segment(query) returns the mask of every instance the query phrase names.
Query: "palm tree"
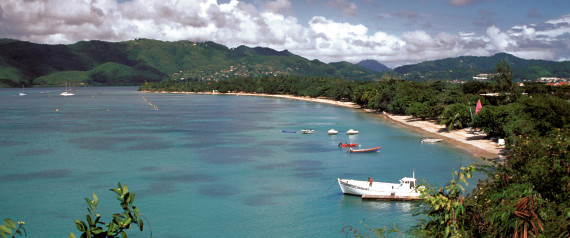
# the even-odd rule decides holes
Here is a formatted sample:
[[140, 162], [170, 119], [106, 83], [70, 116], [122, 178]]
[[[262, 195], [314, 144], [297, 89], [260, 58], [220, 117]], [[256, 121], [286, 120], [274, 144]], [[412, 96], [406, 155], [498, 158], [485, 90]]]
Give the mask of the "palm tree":
[[457, 113], [452, 116], [447, 118], [443, 118], [441, 123], [445, 125], [448, 129], [448, 132], [452, 131], [455, 128], [460, 128], [463, 126], [461, 121], [460, 118], [461, 117], [460, 113]]

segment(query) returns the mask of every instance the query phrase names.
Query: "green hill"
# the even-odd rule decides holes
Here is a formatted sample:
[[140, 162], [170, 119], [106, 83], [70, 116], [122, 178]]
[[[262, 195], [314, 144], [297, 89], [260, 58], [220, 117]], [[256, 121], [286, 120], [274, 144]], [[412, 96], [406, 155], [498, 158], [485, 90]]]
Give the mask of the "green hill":
[[522, 59], [506, 53], [499, 53], [488, 57], [466, 56], [423, 62], [417, 64], [401, 66], [394, 69], [394, 71], [404, 76], [405, 79], [412, 80], [440, 79], [447, 80], [452, 80], [456, 79], [463, 80], [471, 80], [473, 76], [482, 73], [494, 73], [496, 64], [500, 60], [504, 60], [512, 69], [514, 74], [513, 76], [514, 80], [519, 81], [526, 79], [533, 81], [537, 78], [542, 77], [568, 77], [570, 74], [570, 61], [558, 62], [542, 60], [530, 60]]
[[187, 41], [167, 42], [143, 39], [122, 42], [84, 41], [68, 45], [53, 45], [39, 44], [9, 39], [0, 39], [0, 87], [41, 86], [59, 86], [69, 82], [76, 86], [83, 85], [90, 86], [113, 85], [139, 85], [143, 82], [159, 81], [168, 79], [177, 80], [216, 80], [237, 77], [253, 77], [273, 75], [288, 75], [333, 77], [354, 80], [379, 80], [381, 75], [361, 66], [348, 63], [327, 64], [316, 60], [311, 61], [286, 51], [276, 51], [272, 49], [259, 47], [252, 48], [244, 46], [231, 49], [225, 46], [211, 42], [203, 42], [199, 43]]

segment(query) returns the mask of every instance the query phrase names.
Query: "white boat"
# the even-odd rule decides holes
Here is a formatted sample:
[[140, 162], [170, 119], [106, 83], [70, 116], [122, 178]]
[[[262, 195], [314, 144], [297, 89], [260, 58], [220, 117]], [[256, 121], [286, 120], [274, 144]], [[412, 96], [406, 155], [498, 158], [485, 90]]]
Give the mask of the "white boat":
[[444, 139], [421, 139], [421, 143], [434, 143], [442, 141]]
[[330, 135], [334, 135], [338, 134], [338, 131], [333, 129], [329, 129], [331, 130], [328, 130], [328, 134]]
[[22, 85], [22, 92], [19, 93], [19, 96], [26, 96], [27, 95], [24, 90], [24, 85]]
[[350, 129], [345, 133], [348, 135], [352, 135], [360, 133], [356, 130]]
[[60, 96], [72, 96], [76, 95], [71, 92], [71, 88], [69, 86], [69, 89], [66, 83], [66, 89], [60, 93]]
[[72, 93], [67, 91], [64, 91], [60, 93], [60, 96], [73, 96], [76, 95]]
[[312, 129], [304, 129], [300, 131], [304, 134], [313, 134], [314, 132], [314, 130]]
[[354, 195], [361, 196], [366, 195], [383, 196], [396, 198], [401, 197], [405, 197], [411, 199], [420, 199], [420, 193], [416, 187], [416, 179], [414, 178], [405, 177], [401, 179], [400, 178], [399, 183], [374, 182], [366, 181], [344, 179], [338, 178], [338, 182], [341, 189], [344, 194]]

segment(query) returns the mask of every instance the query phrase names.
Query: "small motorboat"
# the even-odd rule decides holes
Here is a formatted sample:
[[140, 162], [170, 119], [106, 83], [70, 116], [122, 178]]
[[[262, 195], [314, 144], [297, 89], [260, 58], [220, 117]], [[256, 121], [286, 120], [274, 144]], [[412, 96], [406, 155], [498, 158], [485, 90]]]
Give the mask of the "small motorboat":
[[359, 145], [356, 143], [346, 144], [341, 142], [337, 145], [341, 147], [355, 147]]
[[442, 141], [444, 139], [431, 139], [427, 138], [429, 139], [421, 139], [421, 143], [434, 143]]
[[304, 134], [313, 134], [314, 132], [314, 130], [312, 129], [304, 129], [300, 131]]
[[345, 133], [348, 135], [354, 135], [360, 133], [356, 130], [350, 129]]
[[381, 149], [380, 145], [379, 147], [370, 148], [366, 149], [354, 149], [350, 148], [349, 151], [351, 153], [359, 153], [372, 152], [376, 152], [381, 150]]
[[334, 135], [338, 134], [338, 131], [333, 129], [329, 129], [331, 130], [328, 130], [328, 134], [330, 135]]
[[298, 131], [294, 130], [282, 130], [283, 133], [295, 133]]
[[338, 182], [343, 194], [355, 195], [359, 196], [368, 195], [387, 196], [392, 197], [405, 197], [411, 199], [420, 199], [420, 193], [417, 189], [421, 190], [423, 186], [416, 188], [417, 182], [416, 178], [403, 177], [405, 178], [400, 179], [398, 183], [375, 182], [372, 180], [365, 181], [345, 179], [338, 178]]

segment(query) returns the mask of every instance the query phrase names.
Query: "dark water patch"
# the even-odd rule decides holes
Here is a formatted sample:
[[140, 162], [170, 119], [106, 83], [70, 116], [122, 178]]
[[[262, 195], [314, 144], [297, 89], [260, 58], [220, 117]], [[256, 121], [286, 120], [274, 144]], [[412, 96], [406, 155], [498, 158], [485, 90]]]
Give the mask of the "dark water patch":
[[[146, 149], [141, 147], [147, 146], [152, 148], [149, 149], [160, 149], [159, 145], [160, 146], [165, 146], [165, 144], [159, 144], [158, 146], [154, 146], [151, 144], [158, 143], [162, 143], [160, 137], [146, 136], [134, 136], [112, 137], [108, 137], [101, 136], [97, 137], [85, 137], [70, 139], [69, 142], [76, 145], [79, 149], [94, 150], [117, 150], [121, 144], [126, 143], [138, 142], [143, 144], [138, 146], [132, 146], [136, 149]], [[172, 146], [167, 145], [169, 149]]]
[[290, 168], [295, 166], [294, 164], [290, 163], [275, 163], [273, 164], [258, 165], [254, 167], [257, 169], [260, 169], [265, 170], [281, 168]]
[[153, 179], [157, 181], [167, 181], [179, 183], [189, 183], [212, 182], [217, 181], [220, 179], [214, 176], [202, 174], [194, 174], [183, 171], [168, 171], [157, 168], [157, 172], [161, 174], [157, 174], [146, 176], [145, 177]]
[[20, 141], [10, 141], [0, 140], [0, 147], [3, 147], [18, 146], [30, 144], [28, 142]]
[[171, 144], [166, 142], [150, 141], [143, 141], [145, 142], [140, 142], [136, 145], [127, 147], [126, 149], [127, 151], [132, 150], [159, 150], [171, 148], [172, 146]]
[[264, 157], [271, 156], [271, 151], [267, 149], [263, 148], [248, 148], [226, 147], [213, 147], [198, 151], [201, 154], [200, 159], [206, 162], [216, 164], [242, 163], [255, 161], [253, 157]]
[[319, 172], [305, 172], [301, 173], [295, 173], [294, 176], [300, 178], [318, 178], [322, 176], [323, 174]]
[[117, 145], [123, 142], [125, 138], [113, 137], [80, 137], [82, 138], [78, 138], [70, 139], [69, 141], [70, 143], [75, 145], [79, 148], [81, 149], [92, 150], [115, 150]]
[[318, 147], [297, 147], [291, 148], [287, 150], [288, 152], [305, 153], [323, 153], [337, 150], [339, 149], [333, 148], [329, 148], [320, 146]]
[[275, 200], [274, 195], [263, 194], [263, 195], [250, 196], [250, 197], [244, 199], [244, 204], [251, 206], [270, 206], [275, 205], [277, 204]]
[[320, 161], [310, 160], [296, 160], [286, 163], [279, 163], [267, 164], [255, 166], [256, 169], [268, 170], [272, 169], [287, 168], [293, 168], [293, 170], [298, 171], [314, 171], [318, 169], [322, 169], [322, 164], [324, 164]]
[[323, 162], [314, 160], [296, 160], [291, 163], [293, 163], [299, 166], [307, 166], [311, 167], [322, 166], [323, 164]]
[[55, 153], [55, 150], [51, 149], [36, 149], [32, 150], [28, 150], [17, 152], [12, 155], [16, 156], [32, 156], [50, 154]]
[[22, 181], [38, 179], [54, 179], [66, 177], [71, 173], [71, 170], [61, 169], [57, 169], [53, 170], [49, 170], [37, 172], [25, 173], [20, 173], [9, 175], [0, 176], [0, 182], [5, 182]]
[[267, 146], [286, 146], [290, 144], [288, 140], [270, 140], [266, 141], [264, 141], [260, 144], [262, 145]]
[[199, 187], [198, 192], [201, 194], [212, 197], [229, 197], [238, 194], [238, 189], [234, 187], [230, 186], [226, 184], [210, 184], [206, 185], [203, 185]]
[[159, 171], [159, 167], [155, 166], [147, 166], [149, 167], [144, 167], [140, 168], [141, 171], [150, 172], [154, 172]]
[[195, 143], [187, 143], [179, 145], [178, 147], [191, 149], [200, 148], [205, 148], [214, 146], [216, 146], [212, 144], [207, 142], [197, 142]]
[[171, 181], [160, 181], [158, 182], [150, 184], [147, 188], [146, 188], [141, 191], [142, 194], [152, 195], [159, 194], [170, 194], [175, 193], [180, 191], [181, 190], [175, 187], [176, 183]]

